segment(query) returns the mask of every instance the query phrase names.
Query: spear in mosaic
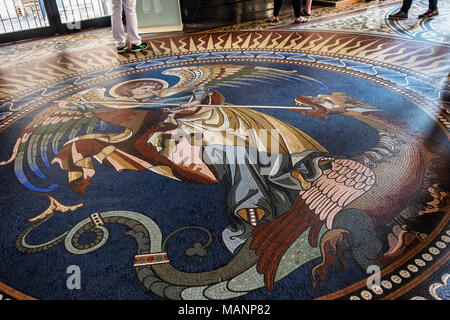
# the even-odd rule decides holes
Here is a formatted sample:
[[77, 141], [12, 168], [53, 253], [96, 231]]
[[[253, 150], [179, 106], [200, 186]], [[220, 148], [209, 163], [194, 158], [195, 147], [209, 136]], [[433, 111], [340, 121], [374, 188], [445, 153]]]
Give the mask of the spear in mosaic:
[[[113, 106], [128, 108], [136, 106], [140, 109], [158, 109], [162, 108], [173, 109], [183, 108], [183, 104], [169, 103], [142, 102], [126, 101], [87, 101], [85, 102], [79, 102], [76, 104], [85, 105], [94, 105]], [[303, 110], [312, 110], [312, 108], [307, 106], [302, 105], [290, 106], [286, 106], [278, 105], [280, 106], [270, 105], [244, 105], [222, 104], [196, 104], [191, 106], [187, 106], [186, 108], [195, 107], [209, 107], [232, 108], [246, 108], [269, 109], [280, 109]]]

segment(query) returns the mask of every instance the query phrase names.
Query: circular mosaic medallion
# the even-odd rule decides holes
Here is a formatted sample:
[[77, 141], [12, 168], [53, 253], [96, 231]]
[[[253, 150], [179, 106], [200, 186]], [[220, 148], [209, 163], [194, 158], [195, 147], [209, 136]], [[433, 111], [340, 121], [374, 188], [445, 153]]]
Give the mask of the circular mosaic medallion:
[[[415, 43], [406, 42], [412, 51], [403, 64], [395, 64], [386, 38], [339, 33], [263, 31], [201, 34], [150, 40], [151, 51], [113, 66], [91, 70], [46, 85], [44, 89], [17, 96], [4, 103], [0, 130], [3, 219], [0, 241], [6, 261], [0, 267], [1, 290], [17, 298], [62, 299], [360, 299], [368, 300], [401, 295], [411, 289], [403, 285], [427, 274], [427, 267], [443, 265], [448, 252], [442, 240], [430, 247], [434, 238], [442, 239], [448, 220], [444, 196], [448, 183], [448, 123], [437, 117], [441, 111], [438, 101], [441, 89], [434, 81], [439, 69], [424, 75], [414, 65]], [[369, 292], [366, 286], [372, 277], [381, 282]]]

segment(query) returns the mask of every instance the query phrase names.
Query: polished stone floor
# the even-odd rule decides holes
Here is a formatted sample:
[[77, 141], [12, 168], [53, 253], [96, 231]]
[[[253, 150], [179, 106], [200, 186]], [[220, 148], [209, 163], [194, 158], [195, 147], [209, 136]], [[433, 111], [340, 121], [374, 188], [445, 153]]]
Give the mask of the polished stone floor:
[[[293, 25], [289, 6], [283, 10], [279, 24], [267, 22], [270, 8], [241, 21], [188, 24], [183, 32], [142, 35], [150, 48], [139, 53], [117, 54], [109, 27], [0, 46], [0, 210], [2, 214], [0, 230], [0, 299], [220, 300], [229, 299], [282, 300], [342, 299], [346, 300], [409, 299], [448, 300], [450, 241], [448, 198], [449, 188], [449, 93], [450, 49], [448, 23], [449, 3], [441, 2], [437, 18], [420, 20], [416, 16], [426, 10], [426, 1], [415, 1], [408, 20], [392, 21], [386, 17], [400, 8], [401, 1], [360, 2], [344, 7], [315, 7], [308, 23]], [[76, 270], [81, 270], [81, 290], [70, 290], [67, 279]], [[247, 158], [234, 165], [220, 159], [242, 151]], [[270, 132], [276, 143], [255, 133]], [[258, 152], [257, 162], [251, 162], [250, 151]]]

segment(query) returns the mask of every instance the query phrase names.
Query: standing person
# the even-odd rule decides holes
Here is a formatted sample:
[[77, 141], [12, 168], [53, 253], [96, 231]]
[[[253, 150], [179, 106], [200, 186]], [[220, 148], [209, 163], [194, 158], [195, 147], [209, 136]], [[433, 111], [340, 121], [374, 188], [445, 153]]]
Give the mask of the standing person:
[[122, 9], [125, 13], [127, 30], [128, 35], [128, 39], [131, 45], [131, 51], [135, 53], [147, 49], [148, 45], [142, 42], [137, 30], [136, 1], [137, 0], [112, 0], [112, 11], [111, 20], [113, 36], [114, 37], [118, 53], [124, 53], [127, 49], [126, 41], [126, 37], [122, 20]]
[[[408, 17], [408, 12], [412, 4], [412, 0], [403, 0], [403, 3], [401, 9], [397, 12], [393, 14], [389, 15], [389, 19], [407, 19]], [[437, 0], [429, 0], [429, 3], [428, 10], [424, 13], [418, 16], [419, 19], [428, 18], [435, 16], [439, 14], [437, 7]]]
[[312, 6], [312, 0], [307, 0], [305, 1], [306, 7], [306, 8], [302, 10], [302, 15], [305, 16], [311, 16], [312, 14], [311, 8]]
[[[306, 18], [301, 16], [301, 14], [302, 0], [292, 0], [292, 5], [294, 10], [295, 18], [294, 23], [303, 23], [308, 22]], [[273, 16], [268, 20], [271, 22], [277, 22], [279, 21], [278, 17], [282, 4], [282, 0], [274, 0], [274, 9]]]

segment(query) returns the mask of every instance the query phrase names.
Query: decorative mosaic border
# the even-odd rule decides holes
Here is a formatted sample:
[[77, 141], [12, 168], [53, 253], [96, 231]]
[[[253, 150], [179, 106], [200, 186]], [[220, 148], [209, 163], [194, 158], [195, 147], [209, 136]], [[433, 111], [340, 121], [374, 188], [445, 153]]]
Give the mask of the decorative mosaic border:
[[[90, 72], [98, 72], [106, 68], [168, 56], [189, 53], [213, 52], [217, 50], [239, 49], [246, 50], [287, 50], [293, 48], [298, 51], [302, 49], [321, 54], [330, 55], [336, 50], [323, 50], [330, 46], [329, 41], [333, 38], [334, 42], [360, 43], [350, 47], [341, 48], [348, 56], [358, 58], [365, 58], [374, 63], [376, 59], [393, 67], [403, 58], [409, 58], [406, 64], [407, 70], [418, 73], [421, 78], [442, 78], [448, 76], [446, 72], [448, 63], [445, 52], [441, 53], [441, 48], [435, 45], [426, 47], [427, 52], [422, 52], [423, 48], [419, 42], [409, 41], [392, 43], [389, 38], [364, 36], [347, 33], [337, 33], [310, 31], [281, 31], [241, 32], [228, 33], [210, 33], [199, 35], [185, 35], [173, 37], [165, 37], [149, 40], [150, 50], [135, 54], [117, 55], [114, 46], [107, 46], [98, 53], [93, 50], [67, 53], [59, 55], [55, 58], [47, 58], [31, 62], [24, 66], [20, 65], [11, 70], [7, 68], [0, 68], [0, 74], [10, 74], [7, 78], [0, 78], [0, 103], [4, 104], [14, 99], [18, 99], [25, 94], [40, 90], [44, 86], [50, 86], [57, 82], [78, 76], [82, 76]], [[421, 61], [415, 58], [419, 54], [422, 59], [431, 59], [426, 73], [422, 72]], [[395, 51], [401, 49], [406, 50], [406, 54], [401, 54]], [[430, 68], [430, 64], [440, 65], [436, 67]], [[405, 63], [399, 63], [405, 67]], [[6, 96], [3, 92], [9, 92]]]
[[425, 0], [415, 1], [409, 12], [409, 19], [401, 20], [392, 20], [388, 18], [388, 15], [398, 11], [402, 4], [393, 5], [376, 7], [363, 11], [352, 12], [342, 17], [331, 17], [324, 20], [316, 21], [300, 26], [293, 26], [284, 29], [293, 30], [310, 30], [323, 31], [332, 30], [335, 32], [351, 32], [360, 34], [373, 35], [398, 39], [403, 39], [415, 41], [419, 41], [422, 43], [432, 43], [448, 47], [450, 44], [447, 34], [447, 29], [444, 21], [447, 19], [450, 12], [450, 5], [446, 2], [439, 2], [439, 10], [440, 14], [432, 19], [425, 19], [417, 20], [417, 16], [427, 10], [428, 6], [428, 1]]
[[[449, 261], [450, 255], [450, 251], [446, 249], [450, 242], [450, 228], [447, 228], [437, 237], [432, 242], [429, 246], [423, 249], [413, 258], [390, 274], [382, 278], [381, 283], [381, 287], [374, 286], [370, 289], [366, 289], [353, 292], [351, 296], [346, 298], [353, 300], [370, 300], [376, 297], [377, 299], [388, 300], [396, 299], [405, 293], [405, 289], [412, 289], [416, 284], [412, 282], [419, 282], [417, 285], [431, 274], [431, 271], [437, 269]], [[405, 280], [408, 280], [407, 284], [401, 283]]]
[[[150, 60], [142, 59], [113, 68], [109, 68], [64, 80], [54, 85], [39, 90], [34, 94], [25, 95], [16, 104], [16, 101], [5, 104], [10, 111], [0, 113], [0, 128], [0, 133], [10, 125], [42, 104], [38, 102], [50, 102], [55, 93], [67, 94], [67, 88], [82, 88], [81, 84], [91, 85], [97, 82], [112, 79], [110, 75], [120, 76], [164, 67], [203, 63], [221, 62], [225, 60], [229, 62], [246, 62], [287, 63], [312, 67], [341, 73], [367, 80], [387, 88], [411, 100], [421, 108], [431, 117], [437, 121], [441, 127], [448, 133], [450, 132], [450, 123], [448, 119], [448, 111], [440, 106], [438, 101], [442, 88], [434, 84], [435, 79], [425, 76], [423, 80], [419, 73], [400, 67], [386, 63], [379, 63], [363, 58], [335, 54], [323, 55], [314, 51], [302, 50], [271, 50], [267, 49], [253, 50], [215, 50], [209, 52], [199, 51], [186, 54], [166, 55]], [[416, 83], [415, 87], [410, 83]]]
[[[373, 286], [369, 289], [367, 285], [367, 278], [348, 287], [315, 299], [317, 300], [328, 300], [332, 299], [351, 300], [382, 300], [395, 299], [405, 294], [418, 285], [444, 264], [449, 263], [450, 251], [448, 248], [450, 237], [450, 229], [449, 225], [450, 217], [450, 212], [447, 212], [443, 219], [431, 234], [429, 234], [423, 243], [414, 248], [409, 251], [396, 262], [393, 263], [381, 270], [381, 277], [380, 281], [381, 287]], [[401, 283], [407, 279], [410, 280], [405, 284]]]

